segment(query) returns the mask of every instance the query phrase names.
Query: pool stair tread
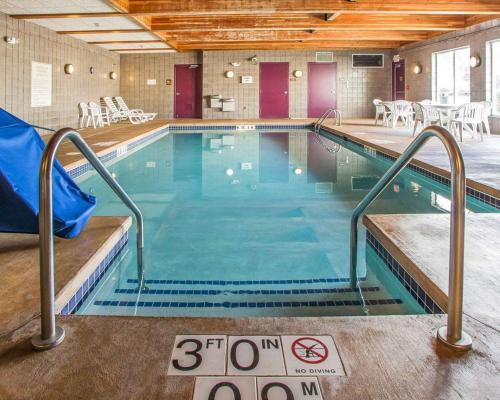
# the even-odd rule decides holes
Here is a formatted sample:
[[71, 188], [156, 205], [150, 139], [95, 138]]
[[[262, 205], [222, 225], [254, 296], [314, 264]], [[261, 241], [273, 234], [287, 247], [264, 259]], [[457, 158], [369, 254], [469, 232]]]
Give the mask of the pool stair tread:
[[[258, 285], [269, 285], [312, 284], [346, 283], [350, 283], [350, 278], [346, 277], [332, 277], [328, 278], [315, 278], [293, 279], [277, 279], [271, 280], [267, 279], [263, 280], [187, 280], [165, 279], [145, 279], [145, 284], [172, 285], [201, 285], [224, 286], [235, 286]], [[129, 278], [126, 283], [136, 284], [138, 283], [138, 279]], [[367, 278], [359, 278], [359, 281], [363, 281]]]

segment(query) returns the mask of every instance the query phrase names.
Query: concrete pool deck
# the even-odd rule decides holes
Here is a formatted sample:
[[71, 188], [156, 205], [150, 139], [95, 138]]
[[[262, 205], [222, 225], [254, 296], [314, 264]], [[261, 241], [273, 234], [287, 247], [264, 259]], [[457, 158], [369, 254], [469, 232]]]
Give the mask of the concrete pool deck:
[[193, 391], [194, 377], [167, 376], [167, 370], [175, 336], [179, 334], [276, 335], [282, 334], [315, 335], [333, 335], [348, 376], [323, 376], [319, 378], [324, 400], [355, 399], [405, 400], [440, 399], [497, 399], [500, 386], [500, 334], [470, 318], [465, 318], [465, 324], [474, 341], [473, 350], [464, 354], [457, 355], [436, 344], [434, 337], [436, 329], [444, 324], [444, 316], [438, 315], [369, 317], [303, 318], [238, 318], [234, 319], [114, 317], [82, 316], [58, 317], [58, 322], [66, 331], [67, 337], [61, 345], [49, 351], [37, 353], [30, 348], [30, 336], [37, 331], [38, 321], [34, 321], [0, 341], [0, 398], [13, 400], [140, 399], [191, 400]]

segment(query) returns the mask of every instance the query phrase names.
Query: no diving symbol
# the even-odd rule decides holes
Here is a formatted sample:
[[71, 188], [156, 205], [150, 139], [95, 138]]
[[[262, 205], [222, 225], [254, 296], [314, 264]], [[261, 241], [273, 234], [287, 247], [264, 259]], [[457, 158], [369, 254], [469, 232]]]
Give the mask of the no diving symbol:
[[324, 361], [328, 358], [328, 348], [324, 343], [317, 339], [309, 337], [302, 337], [297, 339], [293, 342], [291, 347], [293, 355], [298, 359], [303, 362], [311, 364], [316, 364], [320, 363]]

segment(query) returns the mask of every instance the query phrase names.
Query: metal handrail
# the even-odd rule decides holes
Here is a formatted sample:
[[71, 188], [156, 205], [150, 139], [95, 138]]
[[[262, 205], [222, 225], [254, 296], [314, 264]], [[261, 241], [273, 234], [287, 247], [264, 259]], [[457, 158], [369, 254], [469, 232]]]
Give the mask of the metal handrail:
[[118, 183], [83, 139], [78, 132], [70, 128], [63, 128], [55, 133], [48, 142], [42, 156], [39, 173], [39, 233], [40, 281], [41, 316], [41, 333], [32, 337], [32, 345], [37, 350], [47, 350], [60, 344], [64, 339], [65, 333], [62, 327], [56, 326], [55, 317], [54, 263], [53, 234], [52, 179], [52, 173], [56, 152], [63, 141], [69, 138], [116, 194], [135, 215], [137, 222], [137, 252], [139, 288], [142, 288], [144, 280], [143, 249], [144, 245], [143, 226], [143, 218], [140, 210]]
[[446, 148], [450, 160], [451, 170], [451, 189], [452, 195], [451, 200], [449, 274], [448, 315], [447, 325], [440, 328], [437, 333], [438, 341], [456, 350], [469, 350], [473, 344], [470, 336], [462, 330], [463, 285], [464, 265], [464, 238], [466, 189], [464, 160], [459, 146], [452, 134], [447, 130], [438, 126], [431, 126], [424, 129], [414, 140], [358, 205], [354, 210], [351, 220], [351, 284], [353, 288], [357, 287], [357, 251], [358, 235], [357, 226], [359, 218], [366, 209], [390, 183], [406, 166], [421, 147], [432, 137], [438, 137]]
[[314, 124], [315, 129], [315, 133], [319, 132], [325, 120], [332, 114], [333, 114], [333, 118], [336, 126], [340, 126], [342, 124], [342, 120], [341, 113], [338, 109], [330, 108], [323, 113], [321, 117], [320, 116]]

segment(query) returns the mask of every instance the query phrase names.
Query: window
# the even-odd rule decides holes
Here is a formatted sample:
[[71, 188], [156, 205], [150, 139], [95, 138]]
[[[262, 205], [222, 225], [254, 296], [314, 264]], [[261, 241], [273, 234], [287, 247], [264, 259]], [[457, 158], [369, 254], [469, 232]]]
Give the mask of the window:
[[495, 115], [500, 115], [500, 40], [496, 40], [487, 43], [487, 66], [486, 64], [487, 72], [487, 98], [492, 104], [492, 113]]
[[441, 104], [454, 104], [459, 105], [470, 102], [470, 49], [467, 47], [446, 51], [433, 53], [433, 100]]

